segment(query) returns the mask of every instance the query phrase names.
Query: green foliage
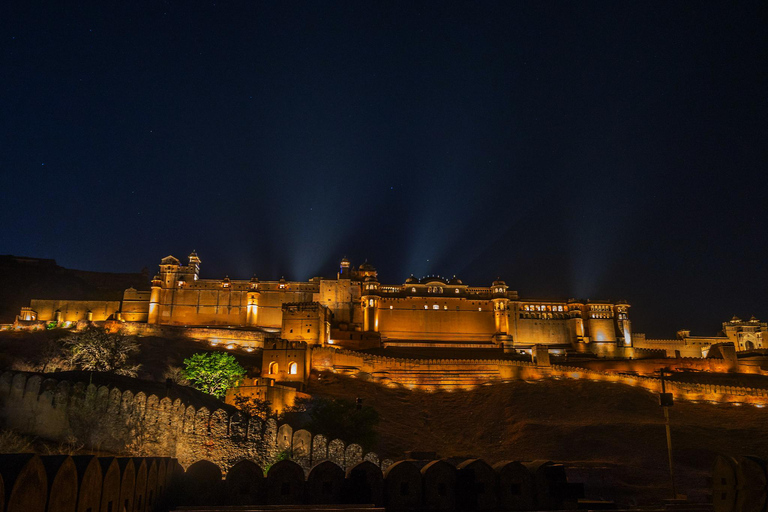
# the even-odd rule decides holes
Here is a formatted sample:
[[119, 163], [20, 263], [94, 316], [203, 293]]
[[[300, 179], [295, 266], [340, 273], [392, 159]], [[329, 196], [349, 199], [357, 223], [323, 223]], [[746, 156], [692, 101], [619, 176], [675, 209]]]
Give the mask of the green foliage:
[[46, 329], [51, 330], [56, 328], [57, 327], [57, 323], [55, 322], [50, 322], [46, 324]]
[[68, 351], [68, 363], [79, 370], [106, 372], [130, 376], [136, 376], [139, 365], [132, 365], [128, 362], [132, 356], [139, 352], [139, 346], [133, 338], [126, 336], [121, 333], [111, 333], [102, 328], [90, 327], [83, 331], [74, 333], [64, 338], [63, 343]]
[[204, 353], [198, 353], [185, 360], [183, 374], [192, 384], [195, 388], [219, 398], [223, 398], [227, 390], [241, 380], [246, 373], [244, 369], [231, 354], [223, 352], [208, 352]]
[[322, 434], [329, 439], [339, 438], [348, 443], [358, 443], [366, 450], [373, 449], [378, 439], [378, 435], [375, 428], [379, 422], [379, 414], [375, 409], [369, 406], [362, 406], [359, 410], [355, 403], [349, 400], [314, 397], [309, 399], [303, 398], [297, 399], [294, 407], [285, 413], [284, 418], [291, 424], [298, 423], [314, 434]]
[[268, 462], [264, 465], [264, 469], [265, 473], [268, 473], [271, 467], [276, 463], [283, 460], [290, 460], [290, 455], [289, 450], [284, 450], [277, 453], [273, 461]]
[[265, 400], [239, 394], [234, 395], [234, 405], [246, 414], [253, 417], [259, 417], [264, 420], [274, 416], [271, 403], [269, 400]]

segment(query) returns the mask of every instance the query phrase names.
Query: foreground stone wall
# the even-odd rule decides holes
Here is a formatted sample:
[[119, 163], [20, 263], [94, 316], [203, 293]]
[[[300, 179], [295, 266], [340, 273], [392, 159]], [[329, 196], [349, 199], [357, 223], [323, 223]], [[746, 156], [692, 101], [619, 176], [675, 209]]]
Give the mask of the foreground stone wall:
[[210, 460], [225, 471], [239, 460], [246, 458], [266, 467], [279, 458], [291, 458], [306, 469], [319, 462], [330, 460], [345, 468], [350, 467], [365, 459], [379, 464], [377, 454], [364, 454], [361, 446], [336, 439], [331, 439], [302, 430], [294, 431], [289, 424], [278, 425], [274, 419], [263, 421], [259, 418], [246, 416], [238, 412], [231, 414], [222, 409], [210, 410], [205, 407], [196, 408], [180, 400], [111, 387], [47, 378], [43, 375], [20, 372], [0, 373], [0, 427], [58, 442], [76, 441], [91, 449], [113, 453], [149, 456], [176, 457], [184, 467], [202, 459]]
[[295, 462], [284, 460], [271, 465], [266, 472], [259, 465], [243, 459], [230, 469], [223, 481], [221, 468], [207, 460], [198, 461], [185, 470], [172, 458], [122, 458], [60, 455], [42, 456], [27, 453], [0, 455], [0, 501], [4, 512], [54, 512], [89, 511], [155, 512], [192, 507], [268, 505], [272, 507], [294, 508], [303, 505], [338, 505], [347, 510], [369, 509], [370, 505], [383, 506], [390, 512], [412, 510], [559, 510], [576, 504], [577, 499], [583, 497], [583, 486], [567, 482], [563, 466], [546, 461], [524, 463], [507, 461], [491, 466], [479, 459], [467, 459], [455, 465], [443, 460], [407, 460], [394, 463], [384, 471], [369, 461], [363, 461], [346, 470], [331, 461], [320, 462], [307, 471]]
[[466, 459], [455, 465], [447, 460], [404, 460], [392, 464], [383, 472], [371, 462], [364, 461], [346, 470], [331, 462], [320, 463], [307, 472], [292, 461], [282, 461], [271, 466], [265, 475], [261, 467], [248, 462], [239, 463], [230, 470], [224, 482], [217, 467], [206, 460], [189, 467], [181, 479], [185, 490], [180, 509], [190, 506], [238, 505], [242, 506], [266, 505], [293, 508], [303, 505], [358, 504], [338, 507], [348, 510], [359, 510], [364, 503], [384, 507], [389, 511], [438, 510], [445, 512], [479, 510], [560, 510], [566, 507], [574, 508], [577, 500], [583, 496], [583, 485], [568, 483], [563, 465], [547, 461], [525, 462], [504, 461], [492, 466], [479, 459]]
[[155, 512], [169, 509], [172, 504], [171, 493], [181, 484], [184, 471], [173, 458], [127, 458], [97, 457], [89, 455], [75, 456], [58, 455], [40, 456], [26, 452], [25, 454], [0, 454], [0, 490], [6, 489], [0, 497], [0, 507], [3, 497], [7, 497], [4, 512], [54, 512], [88, 511]]

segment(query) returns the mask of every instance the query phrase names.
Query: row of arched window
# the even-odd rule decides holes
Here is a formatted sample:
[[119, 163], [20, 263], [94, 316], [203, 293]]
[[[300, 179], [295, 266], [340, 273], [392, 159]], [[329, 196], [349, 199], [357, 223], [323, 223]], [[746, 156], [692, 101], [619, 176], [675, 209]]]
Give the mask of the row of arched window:
[[540, 313], [520, 313], [519, 318], [524, 319], [566, 319], [569, 317], [564, 313], [548, 313], [546, 312]]
[[525, 305], [521, 308], [525, 311], [552, 311], [563, 312], [565, 308], [561, 305]]
[[[429, 287], [428, 288], [428, 293], [444, 293], [444, 291], [443, 287], [439, 286], [431, 286]], [[417, 294], [417, 288], [413, 287], [411, 289], [411, 293], [415, 294], [416, 292]], [[460, 289], [459, 288], [455, 288], [454, 292], [458, 294], [460, 293]]]
[[[278, 362], [274, 361], [269, 364], [268, 369], [268, 375], [276, 375], [279, 370]], [[290, 362], [288, 365], [288, 374], [292, 375], [296, 375], [298, 372], [298, 366], [296, 362]]]

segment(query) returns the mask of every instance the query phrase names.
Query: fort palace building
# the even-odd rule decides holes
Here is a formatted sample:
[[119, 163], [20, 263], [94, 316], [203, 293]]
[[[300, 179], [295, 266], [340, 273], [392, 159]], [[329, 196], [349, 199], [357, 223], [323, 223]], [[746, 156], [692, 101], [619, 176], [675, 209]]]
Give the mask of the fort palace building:
[[162, 258], [158, 275], [152, 279], [150, 291], [125, 290], [122, 301], [31, 300], [30, 306], [22, 309], [18, 321], [70, 323], [85, 321], [110, 321], [140, 323], [149, 325], [225, 327], [230, 329], [270, 332], [287, 341], [303, 341], [310, 345], [333, 346], [356, 349], [393, 346], [420, 347], [498, 347], [510, 350], [524, 350], [536, 345], [545, 345], [552, 349], [596, 350], [597, 346], [615, 350], [633, 345], [627, 302], [583, 300], [538, 300], [522, 297], [499, 279], [486, 287], [469, 286], [456, 277], [410, 277], [401, 284], [383, 284], [378, 281], [376, 269], [367, 262], [355, 268], [344, 258], [335, 278], [313, 278], [308, 281], [263, 280], [205, 279], [200, 278], [200, 259], [194, 251], [185, 266], [173, 255]]

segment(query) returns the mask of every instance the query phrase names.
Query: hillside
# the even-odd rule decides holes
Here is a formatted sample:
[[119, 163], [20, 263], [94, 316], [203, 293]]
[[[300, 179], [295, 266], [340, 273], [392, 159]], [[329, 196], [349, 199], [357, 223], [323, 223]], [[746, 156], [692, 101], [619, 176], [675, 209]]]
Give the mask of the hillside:
[[[654, 394], [620, 384], [580, 381], [516, 382], [483, 386], [473, 391], [427, 393], [385, 388], [375, 384], [329, 373], [313, 374], [308, 391], [314, 395], [352, 399], [359, 397], [378, 410], [381, 417], [378, 452], [384, 457], [401, 458], [404, 451], [413, 449], [434, 451], [443, 456], [481, 457], [489, 461], [547, 459], [568, 462], [571, 479], [586, 482], [589, 496], [617, 500], [623, 503], [648, 502], [669, 497], [669, 478], [663, 413]], [[697, 404], [677, 402], [670, 412], [679, 492], [687, 493], [693, 499], [704, 501], [707, 490], [706, 481], [715, 453], [737, 455], [752, 454], [768, 457], [768, 439], [762, 434], [768, 416], [764, 410], [748, 406]]]
[[124, 290], [131, 287], [141, 290], [149, 290], [149, 276], [147, 271], [132, 273], [113, 273], [84, 271], [64, 268], [56, 264], [55, 260], [49, 259], [29, 258], [0, 254], [0, 323], [9, 323], [13, 322], [21, 307], [29, 305], [31, 299], [113, 300], [121, 300]]
[[[133, 362], [141, 365], [138, 375], [139, 378], [160, 382], [164, 382], [163, 372], [170, 366], [181, 366], [184, 359], [198, 352], [222, 351], [205, 343], [185, 338], [164, 338], [148, 336], [135, 338], [140, 346], [140, 352], [132, 358]], [[34, 332], [0, 331], [0, 369], [16, 369], [28, 371], [41, 371], [48, 343], [54, 343], [71, 333], [62, 329]], [[261, 352], [249, 353], [239, 350], [226, 352], [233, 354], [240, 364], [252, 374], [261, 367]]]

